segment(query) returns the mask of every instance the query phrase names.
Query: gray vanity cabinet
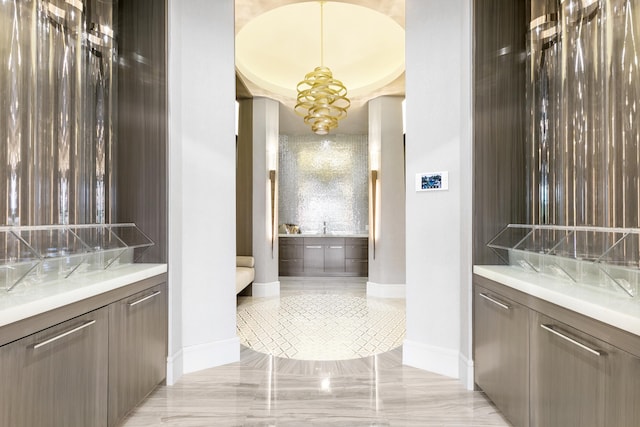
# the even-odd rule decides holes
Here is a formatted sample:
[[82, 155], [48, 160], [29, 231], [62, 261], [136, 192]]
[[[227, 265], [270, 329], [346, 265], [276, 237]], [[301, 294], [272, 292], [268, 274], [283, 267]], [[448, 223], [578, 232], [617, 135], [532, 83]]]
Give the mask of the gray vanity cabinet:
[[605, 343], [566, 325], [538, 313], [532, 312], [530, 333], [531, 337], [531, 423], [536, 426], [588, 427], [611, 425], [605, 422], [605, 396], [607, 371], [611, 348]]
[[360, 237], [334, 237], [325, 236], [321, 237], [283, 237], [279, 239], [279, 276], [346, 277], [366, 277], [368, 273], [368, 239]]
[[67, 427], [106, 426], [107, 421], [108, 333], [108, 311], [106, 307], [69, 320], [0, 347], [0, 427], [63, 426]]
[[474, 290], [474, 334], [475, 352], [474, 357], [475, 381], [514, 425], [525, 427], [529, 425], [529, 354], [528, 315], [529, 309], [489, 290], [476, 286]]
[[166, 365], [167, 325], [166, 319], [167, 307], [167, 288], [165, 283], [136, 294], [111, 304], [109, 310], [109, 401], [108, 418], [110, 427], [115, 425], [165, 378]]

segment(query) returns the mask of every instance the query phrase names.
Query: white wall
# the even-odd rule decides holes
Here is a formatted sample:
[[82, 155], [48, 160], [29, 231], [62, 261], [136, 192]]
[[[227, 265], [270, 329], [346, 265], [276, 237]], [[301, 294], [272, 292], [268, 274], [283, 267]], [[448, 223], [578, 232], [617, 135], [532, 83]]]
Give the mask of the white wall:
[[168, 382], [173, 383], [181, 374], [239, 360], [239, 344], [235, 327], [235, 143], [234, 4], [233, 0], [169, 0], [169, 83], [170, 139], [169, 143], [170, 267], [170, 337]]
[[183, 373], [182, 347], [182, 264], [182, 224], [183, 220], [182, 209], [182, 154], [181, 145], [170, 142], [180, 140], [182, 132], [182, 97], [179, 83], [182, 78], [182, 69], [178, 47], [182, 44], [182, 28], [180, 24], [183, 2], [179, 1], [169, 1], [169, 11], [168, 36], [169, 40], [168, 59], [169, 89], [168, 87], [169, 133], [168, 162], [169, 175], [168, 182], [168, 249], [169, 267], [168, 271], [169, 291], [169, 318], [167, 384], [173, 384]]
[[[470, 0], [434, 1], [406, 0], [406, 119], [407, 199], [406, 204], [407, 256], [407, 332], [404, 347], [404, 364], [462, 379], [467, 384], [468, 370], [462, 373], [460, 366], [470, 366], [470, 317], [468, 305], [470, 278], [471, 153], [470, 122], [471, 118], [470, 73]], [[415, 174], [434, 171], [449, 171], [449, 190], [438, 192], [415, 192]]]
[[461, 265], [460, 274], [460, 344], [459, 377], [469, 390], [473, 390], [474, 384], [472, 338], [472, 266], [473, 260], [472, 256], [473, 240], [472, 228], [473, 220], [473, 181], [472, 177], [473, 159], [473, 121], [472, 65], [473, 51], [472, 13], [473, 8], [471, 0], [463, 0], [461, 8], [461, 26], [460, 31], [461, 39], [460, 78], [460, 113], [461, 121], [460, 126], [461, 144], [460, 161], [461, 173], [460, 177], [461, 199], [460, 236]]

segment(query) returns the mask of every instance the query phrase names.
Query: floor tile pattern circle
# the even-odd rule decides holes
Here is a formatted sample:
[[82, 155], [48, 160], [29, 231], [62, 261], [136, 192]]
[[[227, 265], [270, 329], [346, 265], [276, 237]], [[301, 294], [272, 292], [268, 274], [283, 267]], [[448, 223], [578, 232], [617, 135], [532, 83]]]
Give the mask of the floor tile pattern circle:
[[280, 357], [301, 360], [345, 360], [366, 357], [385, 352], [400, 346], [405, 334], [405, 315], [404, 310], [382, 301], [347, 295], [319, 294], [303, 294], [271, 299], [238, 306], [237, 319], [238, 334], [242, 344], [256, 351]]

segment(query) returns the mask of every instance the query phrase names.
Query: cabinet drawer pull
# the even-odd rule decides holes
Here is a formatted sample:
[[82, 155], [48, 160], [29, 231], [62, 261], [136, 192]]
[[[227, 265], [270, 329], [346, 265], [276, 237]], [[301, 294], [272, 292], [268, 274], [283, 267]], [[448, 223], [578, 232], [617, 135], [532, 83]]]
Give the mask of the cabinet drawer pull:
[[161, 293], [161, 291], [157, 291], [147, 296], [141, 298], [133, 302], [129, 303], [128, 302], [129, 307], [132, 307], [157, 296]]
[[343, 249], [343, 246], [331, 246], [328, 248], [333, 249]]
[[92, 320], [86, 322], [79, 326], [60, 334], [56, 336], [34, 345], [34, 350], [40, 348], [56, 341], [62, 338], [72, 334], [81, 330], [96, 323], [96, 320]]
[[491, 297], [486, 294], [482, 293], [479, 293], [479, 296], [506, 310], [510, 310], [511, 308], [510, 306]]
[[323, 247], [321, 246], [306, 246], [307, 249], [320, 249]]
[[601, 356], [603, 354], [599, 351], [591, 348], [583, 344], [568, 336], [561, 333], [554, 329], [552, 325], [541, 324], [540, 327], [545, 330], [581, 348], [582, 349], [587, 351], [597, 356]]

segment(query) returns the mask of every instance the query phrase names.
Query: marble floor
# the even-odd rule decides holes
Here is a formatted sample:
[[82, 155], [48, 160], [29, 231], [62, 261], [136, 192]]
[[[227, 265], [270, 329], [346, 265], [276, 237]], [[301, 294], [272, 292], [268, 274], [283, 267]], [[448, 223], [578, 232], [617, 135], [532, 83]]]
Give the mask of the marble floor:
[[[185, 375], [174, 386], [159, 386], [125, 421], [123, 426], [172, 426], [176, 427], [243, 426], [269, 427], [336, 426], [352, 427], [369, 426], [447, 426], [451, 427], [474, 426], [510, 426], [482, 392], [467, 391], [459, 381], [403, 365], [401, 347], [375, 355], [345, 360], [299, 360], [268, 355], [242, 345], [240, 362]], [[293, 282], [282, 280], [281, 297], [309, 294], [326, 295], [364, 296], [364, 283], [356, 281], [319, 281], [309, 280]], [[390, 300], [389, 304], [402, 308], [405, 304], [400, 300]], [[240, 306], [249, 300], [239, 300]]]

